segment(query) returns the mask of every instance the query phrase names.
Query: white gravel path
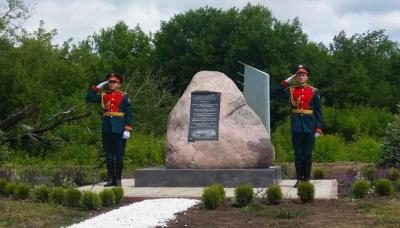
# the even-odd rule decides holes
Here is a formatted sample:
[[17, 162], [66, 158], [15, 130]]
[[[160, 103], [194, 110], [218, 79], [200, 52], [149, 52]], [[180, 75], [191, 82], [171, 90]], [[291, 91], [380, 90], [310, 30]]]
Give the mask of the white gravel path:
[[104, 227], [111, 228], [123, 228], [131, 227], [140, 228], [160, 226], [166, 226], [168, 221], [175, 218], [175, 214], [184, 211], [200, 202], [199, 200], [178, 198], [165, 198], [163, 199], [156, 199], [146, 200], [128, 205], [97, 216], [79, 223], [69, 226], [71, 228], [100, 228]]

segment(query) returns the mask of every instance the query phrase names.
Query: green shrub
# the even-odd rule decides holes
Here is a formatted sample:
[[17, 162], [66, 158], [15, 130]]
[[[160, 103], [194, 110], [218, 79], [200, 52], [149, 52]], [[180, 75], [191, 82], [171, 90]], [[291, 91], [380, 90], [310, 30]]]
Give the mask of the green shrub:
[[248, 184], [244, 184], [244, 185], [237, 186], [235, 189], [235, 197], [234, 195], [235, 206], [240, 207], [244, 207], [250, 204], [253, 200], [254, 194], [252, 186]]
[[386, 196], [390, 195], [393, 191], [392, 185], [390, 181], [391, 180], [385, 179], [381, 179], [377, 181], [375, 185], [375, 192], [380, 196]]
[[15, 191], [15, 197], [16, 199], [20, 199], [23, 200], [28, 198], [30, 194], [31, 186], [29, 184], [23, 183], [18, 185]]
[[223, 193], [218, 185], [211, 185], [203, 190], [202, 199], [204, 206], [207, 209], [215, 209], [219, 207], [224, 201], [224, 197]]
[[149, 133], [149, 134], [138, 131], [135, 133], [135, 137], [131, 137], [127, 142], [126, 147], [126, 151], [124, 161], [127, 165], [136, 166], [143, 166], [160, 165], [164, 163], [165, 159], [165, 155], [164, 151], [165, 147], [165, 141], [163, 135], [156, 135], [153, 133]]
[[332, 162], [336, 161], [341, 154], [343, 154], [346, 149], [346, 146], [344, 140], [338, 135], [323, 135], [317, 138], [313, 152], [313, 161], [318, 162]]
[[45, 185], [37, 185], [33, 190], [34, 199], [39, 202], [47, 202], [49, 201], [50, 189]]
[[1, 179], [0, 180], [0, 194], [5, 194], [5, 190], [6, 186], [10, 183], [9, 182], [7, 179], [3, 178]]
[[8, 196], [10, 196], [14, 195], [17, 187], [17, 184], [15, 183], [10, 183], [5, 187], [4, 192], [4, 194]]
[[283, 123], [277, 124], [276, 129], [272, 132], [271, 139], [272, 143], [273, 141], [275, 152], [275, 156], [277, 161], [281, 161], [290, 162], [294, 161], [294, 156], [292, 150], [293, 150], [292, 146], [291, 137], [290, 122], [290, 118], [287, 118]]
[[58, 204], [63, 204], [65, 200], [65, 192], [63, 188], [61, 187], [56, 187], [52, 189], [50, 193], [50, 198], [51, 202]]
[[320, 168], [315, 168], [313, 171], [313, 175], [314, 179], [324, 179], [324, 170]]
[[100, 196], [96, 192], [90, 191], [84, 191], [81, 197], [80, 204], [82, 207], [88, 210], [92, 210], [96, 209], [97, 210], [101, 208], [102, 202]]
[[382, 151], [380, 159], [380, 163], [383, 165], [390, 166], [400, 167], [400, 151], [399, 147], [400, 143], [400, 105], [398, 105], [398, 113], [394, 115], [394, 119], [393, 122], [389, 123], [387, 127], [386, 128], [386, 132], [384, 142], [382, 147]]
[[115, 198], [115, 204], [119, 204], [122, 200], [124, 195], [124, 192], [122, 187], [114, 187], [110, 189], [114, 192]]
[[379, 161], [379, 157], [381, 152], [381, 148], [382, 142], [378, 141], [374, 138], [373, 138], [369, 136], [361, 135], [357, 137], [355, 142], [348, 145], [348, 151], [346, 154], [346, 160], [351, 161], [357, 161], [369, 163], [375, 163]]
[[78, 190], [73, 188], [69, 188], [71, 189], [66, 190], [65, 195], [65, 202], [66, 206], [73, 207], [77, 207], [79, 204], [81, 197], [82, 194], [81, 191]]
[[368, 181], [362, 180], [357, 180], [357, 181], [353, 183], [352, 188], [352, 193], [355, 198], [364, 198], [366, 194], [367, 194], [370, 187], [370, 185]]
[[225, 198], [225, 191], [223, 185], [219, 184], [214, 184], [210, 186], [217, 188], [220, 192], [221, 195], [224, 200]]
[[393, 181], [397, 181], [400, 177], [400, 172], [397, 168], [393, 168], [393, 167], [389, 169], [388, 172], [388, 176], [389, 180]]
[[283, 198], [283, 196], [282, 191], [280, 186], [276, 185], [272, 186], [270, 186], [266, 191], [266, 195], [267, 199], [270, 204], [275, 204], [275, 205], [280, 203]]
[[314, 185], [309, 182], [300, 182], [297, 188], [297, 194], [302, 202], [305, 203], [311, 202], [314, 200], [315, 192]]
[[104, 189], [99, 193], [102, 203], [103, 206], [106, 207], [114, 205], [115, 203], [116, 198], [113, 190], [109, 189]]

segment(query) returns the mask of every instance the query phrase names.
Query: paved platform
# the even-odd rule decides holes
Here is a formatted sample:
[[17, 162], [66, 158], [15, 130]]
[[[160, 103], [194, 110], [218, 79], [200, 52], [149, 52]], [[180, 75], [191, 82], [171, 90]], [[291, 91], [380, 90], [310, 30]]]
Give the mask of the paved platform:
[[[201, 198], [203, 191], [204, 187], [135, 187], [135, 179], [125, 179], [121, 181], [125, 193], [123, 197], [132, 198], [173, 198], [177, 197], [188, 198]], [[315, 186], [315, 199], [337, 199], [338, 195], [337, 190], [338, 183], [334, 178], [329, 180], [313, 180], [309, 181]], [[281, 186], [283, 194], [285, 199], [294, 199], [298, 198], [297, 194], [297, 190], [294, 186], [296, 180], [283, 180], [278, 184]], [[92, 190], [98, 192], [104, 189], [104, 183], [100, 183], [93, 185], [80, 187], [77, 189], [84, 190]], [[234, 188], [225, 188], [226, 196], [228, 198], [232, 198], [234, 195]], [[266, 189], [264, 188], [254, 188], [254, 192], [260, 195], [264, 193]]]

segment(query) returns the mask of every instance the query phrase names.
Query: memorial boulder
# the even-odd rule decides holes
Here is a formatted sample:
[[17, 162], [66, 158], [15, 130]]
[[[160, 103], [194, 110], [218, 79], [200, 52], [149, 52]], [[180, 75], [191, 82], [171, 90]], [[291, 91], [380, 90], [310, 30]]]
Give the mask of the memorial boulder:
[[274, 158], [274, 150], [270, 141], [270, 137], [258, 115], [247, 105], [244, 97], [233, 81], [223, 73], [211, 71], [201, 71], [196, 74], [169, 115], [167, 131], [166, 162], [167, 168], [176, 169], [230, 169], [253, 168], [268, 168]]

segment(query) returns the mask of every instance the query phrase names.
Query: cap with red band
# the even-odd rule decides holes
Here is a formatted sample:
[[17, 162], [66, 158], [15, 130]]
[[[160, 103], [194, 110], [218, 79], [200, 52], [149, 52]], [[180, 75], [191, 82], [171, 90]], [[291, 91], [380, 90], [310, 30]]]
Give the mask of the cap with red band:
[[123, 82], [123, 78], [120, 74], [111, 72], [111, 73], [106, 74], [106, 80], [113, 81], [117, 81], [121, 83]]
[[296, 68], [295, 68], [293, 73], [296, 74], [302, 73], [306, 74], [310, 74], [308, 73], [310, 72], [307, 66], [303, 64], [298, 64], [300, 65], [296, 66]]

